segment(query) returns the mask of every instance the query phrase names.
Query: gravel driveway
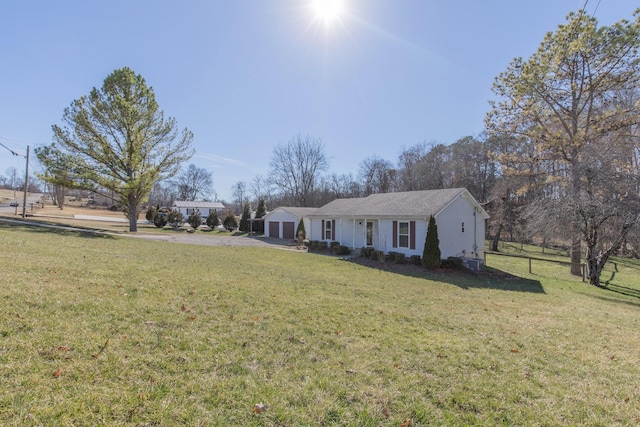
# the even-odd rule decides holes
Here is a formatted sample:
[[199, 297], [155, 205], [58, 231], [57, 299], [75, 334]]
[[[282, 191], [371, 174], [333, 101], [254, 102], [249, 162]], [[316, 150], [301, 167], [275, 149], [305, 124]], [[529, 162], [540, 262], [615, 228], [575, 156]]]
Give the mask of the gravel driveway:
[[168, 231], [167, 233], [159, 234], [118, 234], [123, 236], [153, 240], [167, 241], [171, 242], [187, 244], [216, 246], [275, 247], [286, 249], [297, 249], [298, 245], [290, 241], [262, 236], [249, 237], [245, 236], [211, 235], [207, 233], [199, 232], [193, 233]]

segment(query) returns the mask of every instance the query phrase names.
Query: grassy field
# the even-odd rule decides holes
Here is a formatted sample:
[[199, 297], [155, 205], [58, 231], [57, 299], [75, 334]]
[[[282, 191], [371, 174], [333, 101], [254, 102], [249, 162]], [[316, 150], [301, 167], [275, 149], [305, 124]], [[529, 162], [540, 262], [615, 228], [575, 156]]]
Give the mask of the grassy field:
[[333, 425], [370, 426], [479, 425], [640, 425], [640, 283], [638, 262], [622, 261], [614, 285], [629, 292], [593, 288], [568, 275], [568, 269], [552, 262], [530, 275], [524, 259], [488, 255], [492, 274], [426, 273], [416, 270], [392, 273], [325, 256], [273, 249], [194, 246], [0, 224], [1, 254], [0, 327], [0, 426], [70, 425], [192, 426], [219, 425], [268, 426]]

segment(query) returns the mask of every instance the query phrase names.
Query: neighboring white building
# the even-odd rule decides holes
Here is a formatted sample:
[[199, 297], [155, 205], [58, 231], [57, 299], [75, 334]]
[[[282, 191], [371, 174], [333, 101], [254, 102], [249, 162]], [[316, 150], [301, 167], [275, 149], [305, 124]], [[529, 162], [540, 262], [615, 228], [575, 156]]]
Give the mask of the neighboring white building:
[[204, 222], [209, 215], [214, 211], [216, 211], [221, 221], [225, 218], [220, 218], [226, 208], [222, 203], [218, 202], [196, 201], [175, 201], [173, 205], [172, 209], [177, 210], [183, 214], [185, 218], [191, 215], [194, 211], [198, 210]]
[[371, 247], [387, 253], [392, 251], [402, 253], [407, 256], [416, 255], [422, 256], [430, 214], [435, 216], [442, 259], [452, 256], [467, 258], [484, 259], [485, 221], [489, 216], [471, 194], [464, 188], [449, 189], [374, 194], [364, 198], [337, 199], [320, 208], [314, 209], [306, 215], [310, 223], [306, 230], [308, 240], [335, 241], [352, 249]]
[[295, 233], [300, 220], [303, 219], [305, 230], [307, 234], [307, 238], [309, 237], [310, 223], [308, 215], [318, 209], [316, 208], [286, 207], [279, 207], [270, 212], [263, 217], [264, 221], [264, 230], [265, 236], [279, 238], [289, 240], [296, 240]]

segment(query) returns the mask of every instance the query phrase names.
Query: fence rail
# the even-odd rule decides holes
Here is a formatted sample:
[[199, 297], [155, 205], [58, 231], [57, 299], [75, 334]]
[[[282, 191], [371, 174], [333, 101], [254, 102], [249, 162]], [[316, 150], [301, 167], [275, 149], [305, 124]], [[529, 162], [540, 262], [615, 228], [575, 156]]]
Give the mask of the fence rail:
[[[524, 259], [528, 259], [528, 264], [529, 274], [533, 274], [532, 269], [532, 261], [537, 261], [554, 263], [559, 264], [565, 266], [571, 266], [571, 262], [555, 260], [544, 258], [511, 254], [508, 254], [500, 252], [488, 251], [484, 250], [484, 264], [487, 265], [487, 255], [493, 255], [509, 257]], [[580, 265], [582, 273], [582, 281], [586, 283], [586, 271], [585, 264], [581, 263]]]

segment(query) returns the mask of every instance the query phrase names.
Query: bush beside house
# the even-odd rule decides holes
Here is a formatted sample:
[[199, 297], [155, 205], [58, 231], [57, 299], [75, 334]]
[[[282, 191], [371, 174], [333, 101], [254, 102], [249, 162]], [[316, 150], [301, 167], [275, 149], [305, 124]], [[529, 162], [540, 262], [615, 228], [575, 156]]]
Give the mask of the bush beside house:
[[436, 269], [440, 267], [441, 261], [441, 252], [439, 246], [439, 242], [437, 226], [434, 215], [431, 215], [429, 219], [422, 260], [423, 266], [428, 269]]

